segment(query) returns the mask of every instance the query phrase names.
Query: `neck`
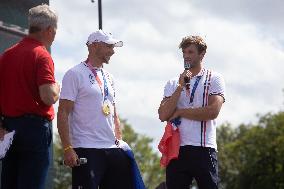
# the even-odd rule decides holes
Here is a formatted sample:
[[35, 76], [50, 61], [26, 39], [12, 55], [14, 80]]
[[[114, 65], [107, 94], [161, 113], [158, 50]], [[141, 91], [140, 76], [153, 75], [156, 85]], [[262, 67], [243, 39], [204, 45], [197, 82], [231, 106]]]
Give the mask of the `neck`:
[[28, 37], [29, 37], [36, 40], [40, 42], [47, 48], [49, 48], [49, 46], [46, 41], [45, 41], [40, 33], [31, 33], [33, 34], [29, 34]]
[[190, 69], [191, 74], [192, 72], [192, 76], [194, 76], [198, 74], [202, 69], [203, 68], [202, 63], [201, 61], [200, 63], [196, 65], [191, 68]]
[[99, 68], [102, 67], [103, 63], [104, 62], [100, 61], [97, 57], [91, 56], [89, 53], [88, 58], [88, 64], [90, 64], [94, 67], [95, 67]]

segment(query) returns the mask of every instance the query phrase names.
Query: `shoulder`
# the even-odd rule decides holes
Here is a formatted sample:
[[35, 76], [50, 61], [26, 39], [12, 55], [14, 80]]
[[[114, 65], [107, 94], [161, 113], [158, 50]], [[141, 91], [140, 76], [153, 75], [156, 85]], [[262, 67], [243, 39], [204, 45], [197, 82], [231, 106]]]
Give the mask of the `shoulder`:
[[19, 48], [23, 48], [22, 52], [27, 54], [27, 61], [35, 61], [38, 68], [40, 69], [50, 67], [48, 68], [54, 67], [54, 63], [52, 58], [50, 54], [47, 49], [43, 46], [38, 44], [30, 44], [25, 47], [21, 47]]
[[26, 53], [30, 53], [35, 55], [37, 59], [38, 58], [51, 58], [49, 51], [46, 48], [42, 43], [36, 40], [29, 37], [25, 37], [17, 44], [17, 48], [21, 51], [25, 52]]
[[20, 42], [18, 43], [17, 43], [6, 49], [4, 51], [2, 55], [3, 59], [4, 57], [7, 58], [5, 57], [10, 55], [8, 54], [14, 53], [15, 49], [18, 47]]
[[220, 73], [210, 69], [204, 69], [205, 71], [204, 70], [204, 74], [203, 76], [207, 77], [209, 79], [210, 76], [210, 80], [214, 82], [214, 81], [223, 80], [223, 77]]
[[209, 88], [211, 94], [223, 94], [224, 97], [225, 89], [225, 81], [223, 77], [220, 73], [212, 71], [211, 74], [212, 74], [211, 78], [210, 87], [211, 85], [210, 90]]
[[84, 67], [86, 66], [82, 63], [80, 63], [76, 65], [69, 69], [65, 74], [65, 76], [69, 76], [69, 77], [71, 76], [76, 77], [80, 75], [81, 73], [85, 72], [87, 67]]
[[212, 81], [218, 81], [222, 80], [223, 82], [224, 79], [222, 75], [222, 74], [219, 73], [215, 71], [211, 71], [211, 75]]
[[172, 78], [166, 82], [166, 87], [176, 86], [178, 84], [179, 80], [179, 78], [177, 77], [173, 77], [175, 78]]
[[209, 70], [211, 73], [212, 77], [222, 77], [222, 74], [218, 72], [213, 70]]
[[74, 72], [82, 72], [88, 70], [88, 66], [86, 65], [82, 62], [78, 64], [69, 69], [70, 70]]

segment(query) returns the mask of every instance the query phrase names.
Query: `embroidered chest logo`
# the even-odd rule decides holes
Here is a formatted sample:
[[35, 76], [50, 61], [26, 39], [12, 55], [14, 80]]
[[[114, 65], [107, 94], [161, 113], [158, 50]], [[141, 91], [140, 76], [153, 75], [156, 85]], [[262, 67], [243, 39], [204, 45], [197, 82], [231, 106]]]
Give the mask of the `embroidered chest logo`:
[[91, 74], [89, 74], [89, 80], [91, 84], [94, 84], [95, 83], [95, 79], [93, 75]]

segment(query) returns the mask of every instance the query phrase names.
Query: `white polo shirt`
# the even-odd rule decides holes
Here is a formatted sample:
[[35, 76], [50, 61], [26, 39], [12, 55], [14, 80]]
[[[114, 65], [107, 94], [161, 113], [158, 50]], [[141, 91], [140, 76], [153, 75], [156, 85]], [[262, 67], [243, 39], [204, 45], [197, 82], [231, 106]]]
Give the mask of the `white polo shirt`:
[[[190, 94], [191, 94], [194, 85], [198, 77], [201, 77], [196, 88], [195, 94], [192, 102], [190, 105], [190, 96], [191, 95], [187, 96], [185, 88], [183, 90], [178, 101], [177, 106], [178, 109], [187, 108], [196, 108], [203, 107], [208, 105], [208, 96], [213, 95], [219, 95], [223, 97], [225, 102], [225, 84], [223, 79], [221, 75], [215, 72], [203, 68], [198, 74], [191, 79], [190, 84]], [[181, 125], [178, 127], [180, 132], [180, 138], [181, 146], [188, 145], [198, 146], [209, 147], [217, 149], [216, 136], [216, 128], [217, 124], [216, 120], [202, 121], [198, 121], [190, 120], [185, 118], [181, 118]], [[164, 97], [170, 97], [175, 91], [178, 85], [179, 78], [177, 76], [176, 78], [169, 80], [165, 86], [164, 91]]]
[[[94, 75], [85, 62], [83, 62], [67, 71], [63, 78], [60, 99], [66, 99], [74, 102], [74, 106], [73, 110], [69, 116], [69, 127], [72, 146], [76, 148], [80, 147], [85, 148], [112, 148], [116, 147], [115, 143], [114, 126], [114, 111], [115, 95], [113, 78], [104, 68], [97, 69], [97, 74], [103, 85], [104, 83], [102, 72], [105, 76], [108, 88], [108, 99], [111, 103], [111, 114], [107, 116], [104, 115], [102, 111], [103, 99], [102, 92]], [[104, 86], [101, 87], [104, 91]]]

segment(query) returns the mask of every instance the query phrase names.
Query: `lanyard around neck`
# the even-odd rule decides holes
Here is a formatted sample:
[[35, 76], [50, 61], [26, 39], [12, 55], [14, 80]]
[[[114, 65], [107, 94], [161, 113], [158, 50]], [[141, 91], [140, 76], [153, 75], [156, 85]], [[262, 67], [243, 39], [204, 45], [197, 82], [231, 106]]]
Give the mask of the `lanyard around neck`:
[[202, 76], [197, 76], [196, 80], [193, 87], [190, 97], [190, 103], [189, 101], [190, 105], [193, 101], [196, 89], [200, 80]]
[[96, 80], [97, 81], [101, 91], [102, 95], [104, 99], [105, 102], [107, 100], [108, 92], [107, 82], [104, 74], [103, 70], [101, 69], [102, 74], [104, 83], [104, 91], [102, 88], [102, 83], [97, 73], [96, 69], [92, 67], [88, 62], [87, 64], [88, 66], [91, 71], [94, 75]]

